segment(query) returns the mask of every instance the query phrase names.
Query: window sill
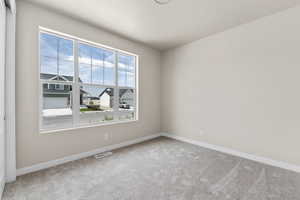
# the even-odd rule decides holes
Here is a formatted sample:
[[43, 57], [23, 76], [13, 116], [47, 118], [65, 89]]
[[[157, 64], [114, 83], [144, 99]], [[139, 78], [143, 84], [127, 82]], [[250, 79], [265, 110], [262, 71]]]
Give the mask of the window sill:
[[76, 130], [81, 129], [92, 128], [104, 126], [108, 126], [122, 124], [132, 123], [140, 121], [137, 119], [133, 119], [135, 120], [121, 121], [107, 122], [99, 124], [93, 124], [81, 126], [76, 127], [66, 128], [51, 130], [40, 130], [39, 133], [40, 135], [51, 134], [61, 134], [62, 132]]

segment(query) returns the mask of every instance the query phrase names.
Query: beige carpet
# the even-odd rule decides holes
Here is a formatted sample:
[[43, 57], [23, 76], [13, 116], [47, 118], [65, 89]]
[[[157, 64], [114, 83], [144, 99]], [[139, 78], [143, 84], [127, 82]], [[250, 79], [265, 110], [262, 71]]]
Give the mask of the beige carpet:
[[97, 161], [93, 157], [73, 162], [19, 177], [16, 182], [6, 186], [3, 200], [224, 200], [228, 199], [233, 200], [300, 200], [300, 174], [285, 170], [268, 166], [251, 161], [213, 151], [189, 144], [161, 137], [157, 139], [115, 151], [112, 156]]

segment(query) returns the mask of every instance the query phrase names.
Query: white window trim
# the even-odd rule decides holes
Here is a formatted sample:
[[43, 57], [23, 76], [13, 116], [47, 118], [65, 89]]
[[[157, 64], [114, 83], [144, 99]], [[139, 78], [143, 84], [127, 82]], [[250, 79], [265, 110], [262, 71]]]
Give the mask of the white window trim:
[[[114, 48], [87, 40], [74, 36], [56, 31], [43, 27], [39, 26], [38, 37], [38, 74], [39, 88], [38, 92], [39, 98], [39, 134], [56, 133], [71, 130], [93, 127], [102, 126], [106, 126], [110, 125], [137, 122], [139, 119], [139, 107], [138, 100], [139, 92], [138, 88], [139, 72], [139, 55], [126, 51]], [[78, 83], [78, 79], [74, 78], [74, 82], [68, 81], [65, 82], [61, 81], [51, 81], [41, 80], [40, 77], [41, 64], [40, 59], [41, 54], [40, 49], [40, 33], [45, 33], [63, 38], [69, 40], [73, 40], [74, 70], [74, 77], [75, 77], [79, 77], [78, 44], [81, 43], [89, 45], [97, 48], [101, 48], [115, 53], [115, 85], [94, 84], [82, 83]], [[105, 122], [80, 125], [79, 121], [80, 111], [80, 105], [79, 98], [75, 98], [81, 94], [78, 94], [81, 85], [90, 85], [97, 86], [114, 88], [114, 102], [113, 111], [107, 111], [110, 113], [117, 119], [120, 114], [129, 113], [134, 113], [134, 117], [132, 120], [114, 120]], [[47, 83], [51, 83], [56, 84], [55, 83], [59, 84], [72, 85], [73, 91], [72, 89], [73, 107], [73, 125], [69, 128], [61, 128], [50, 130], [42, 130], [42, 122], [43, 118], [42, 114], [43, 108], [43, 89], [42, 84]], [[118, 86], [118, 54], [124, 54], [136, 57], [135, 58], [135, 87], [128, 87]], [[124, 110], [119, 110], [119, 89], [133, 89], [135, 94], [133, 98], [135, 109], [130, 111]], [[104, 115], [108, 112], [100, 112]]]
[[10, 9], [7, 9], [7, 21], [6, 19], [7, 24], [6, 29], [7, 27], [6, 33], [7, 37], [6, 46], [6, 78], [7, 76], [6, 83], [6, 134], [6, 182], [12, 182], [16, 180], [16, 145], [15, 122], [15, 39], [16, 9], [15, 0], [9, 0], [5, 1], [10, 5]]

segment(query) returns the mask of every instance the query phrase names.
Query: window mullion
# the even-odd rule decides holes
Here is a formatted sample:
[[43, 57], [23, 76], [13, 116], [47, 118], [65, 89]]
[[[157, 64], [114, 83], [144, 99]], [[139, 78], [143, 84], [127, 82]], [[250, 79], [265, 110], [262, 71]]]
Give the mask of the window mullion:
[[57, 75], [59, 75], [59, 56], [60, 44], [59, 39], [57, 39]]
[[43, 126], [43, 119], [44, 121], [43, 116], [43, 106], [44, 108], [43, 103], [44, 105], [43, 98], [43, 83], [40, 81], [39, 87], [40, 86], [39, 90], [40, 94], [39, 99], [40, 97], [39, 101], [40, 99], [39, 108], [39, 118], [40, 116], [39, 129], [41, 130]]
[[104, 62], [105, 56], [103, 51], [102, 54], [102, 84], [106, 83], [104, 81], [105, 75], [104, 77], [104, 73], [105, 69], [104, 71], [105, 64], [105, 60]]
[[128, 69], [128, 66], [126, 62], [125, 73], [125, 85], [128, 86], [128, 80], [127, 82], [128, 77], [127, 79], [128, 72], [127, 74]]
[[93, 83], [93, 59], [92, 52], [90, 52], [91, 56], [90, 69], [90, 83]]
[[80, 95], [79, 76], [79, 63], [78, 46], [78, 42], [76, 39], [74, 42], [74, 71], [73, 90], [72, 94], [73, 102], [73, 126], [78, 126], [79, 122], [80, 114]]
[[115, 55], [115, 81], [114, 98], [114, 109], [113, 107], [114, 113], [114, 120], [118, 120], [119, 116], [119, 96], [118, 79], [118, 53], [116, 50]]
[[134, 119], [137, 120], [138, 118], [138, 91], [139, 91], [138, 88], [138, 62], [137, 57], [135, 57], [134, 64], [134, 92], [133, 99], [134, 109], [135, 107], [134, 112], [135, 112], [134, 115]]

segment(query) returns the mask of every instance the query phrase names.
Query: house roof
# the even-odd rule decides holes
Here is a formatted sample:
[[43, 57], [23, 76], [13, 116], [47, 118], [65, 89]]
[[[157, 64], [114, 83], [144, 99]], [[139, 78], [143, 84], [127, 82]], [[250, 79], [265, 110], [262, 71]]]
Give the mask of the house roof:
[[110, 88], [95, 87], [91, 86], [87, 86], [83, 85], [81, 89], [81, 90], [85, 92], [85, 95], [86, 93], [88, 97], [100, 97], [103, 93], [106, 90]]
[[133, 89], [120, 89], [119, 93], [119, 97], [121, 97], [128, 91], [132, 92], [133, 94]]
[[[91, 87], [85, 87], [83, 86], [82, 90], [86, 92], [88, 95], [89, 93], [89, 97], [100, 97], [104, 94], [106, 93], [107, 94], [110, 96], [113, 96], [114, 95], [113, 88], [107, 88]], [[131, 92], [133, 92], [133, 89], [120, 89], [119, 94], [120, 98], [121, 97], [127, 92], [128, 92], [128, 90]]]
[[[86, 86], [82, 86], [80, 90], [81, 92], [81, 94], [88, 94], [89, 97], [100, 97], [105, 93], [106, 93], [110, 96], [113, 96], [114, 92], [113, 93], [113, 88], [106, 88], [96, 87]], [[67, 76], [54, 74], [42, 73], [41, 72], [40, 77], [41, 79], [46, 80], [68, 81], [73, 81], [73, 76]], [[122, 97], [128, 90], [132, 92], [133, 92], [133, 89], [120, 89], [119, 92], [119, 97]], [[53, 91], [48, 90], [48, 92], [57, 92], [57, 90], [53, 90]], [[80, 78], [78, 82], [82, 82]], [[67, 91], [60, 91], [62, 93]]]
[[110, 96], [113, 96], [113, 89], [111, 88], [107, 88], [103, 90], [99, 96], [100, 97], [105, 93], [106, 93]]
[[[53, 74], [43, 73], [41, 73], [40, 76], [41, 79], [46, 80], [66, 81], [68, 81], [72, 82], [73, 80], [73, 76], [65, 76]], [[70, 88], [68, 89], [64, 88], [63, 90], [59, 90], [54, 88], [49, 88], [45, 89], [44, 87], [44, 96], [48, 95], [49, 97], [53, 97], [53, 95], [65, 95], [69, 96], [70, 94]], [[86, 93], [86, 91], [82, 90], [82, 87], [80, 90], [81, 95], [82, 94]], [[80, 82], [82, 82], [80, 78], [79, 81]]]
[[[113, 96], [113, 89], [111, 88], [107, 88], [104, 90], [103, 91], [99, 96], [100, 97], [105, 93], [106, 93], [110, 96]], [[119, 97], [121, 97], [129, 90], [131, 92], [133, 92], [133, 89], [120, 89], [119, 92]]]

